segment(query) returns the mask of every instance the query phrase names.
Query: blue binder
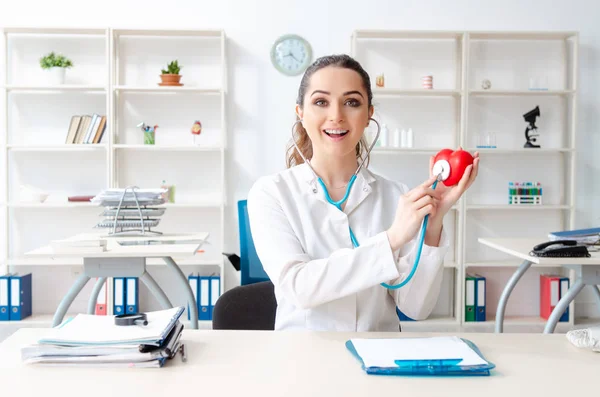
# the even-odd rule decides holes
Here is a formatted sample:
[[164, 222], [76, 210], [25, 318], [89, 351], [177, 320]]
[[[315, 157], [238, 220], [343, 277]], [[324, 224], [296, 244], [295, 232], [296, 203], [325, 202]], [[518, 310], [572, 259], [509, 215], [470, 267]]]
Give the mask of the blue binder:
[[[560, 298], [562, 298], [567, 292], [569, 288], [570, 281], [568, 277], [561, 277], [560, 280]], [[566, 309], [564, 312], [561, 316], [559, 320], [559, 322], [568, 322], [569, 320], [569, 307], [568, 305]]]
[[113, 314], [118, 315], [125, 314], [125, 309], [126, 295], [125, 291], [126, 287], [125, 282], [125, 278], [121, 277], [113, 277]]
[[9, 321], [20, 321], [32, 315], [32, 274], [29, 273], [24, 275], [18, 275], [18, 274], [10, 276], [10, 308]]
[[128, 314], [139, 313], [139, 289], [138, 291], [139, 283], [137, 277], [129, 277], [125, 279], [125, 295], [126, 313]]
[[214, 307], [217, 301], [220, 296], [220, 275], [213, 275], [209, 277], [210, 281], [210, 301], [209, 314], [210, 320], [212, 320]]
[[489, 376], [491, 369], [496, 368], [494, 364], [485, 359], [478, 347], [472, 342], [466, 339], [461, 338], [486, 364], [466, 366], [459, 365], [462, 359], [438, 360], [395, 360], [395, 367], [366, 367], [363, 360], [358, 353], [351, 340], [348, 340], [345, 344], [346, 347], [359, 362], [366, 373], [372, 375], [390, 375], [413, 376]]
[[10, 317], [10, 274], [0, 276], [0, 321], [9, 321]]
[[480, 275], [476, 274], [475, 277], [475, 322], [482, 322], [486, 321], [486, 278]]
[[[199, 277], [195, 275], [193, 273], [188, 276], [188, 281], [193, 294], [195, 299], [195, 303], [197, 310], [198, 316], [198, 320], [200, 320], [199, 299], [198, 291], [199, 285]], [[187, 310], [188, 320], [191, 320], [189, 303], [188, 302]]]
[[210, 308], [210, 276], [199, 276], [198, 296], [199, 296], [198, 302], [199, 304], [199, 320], [207, 320], [207, 321], [211, 319]]

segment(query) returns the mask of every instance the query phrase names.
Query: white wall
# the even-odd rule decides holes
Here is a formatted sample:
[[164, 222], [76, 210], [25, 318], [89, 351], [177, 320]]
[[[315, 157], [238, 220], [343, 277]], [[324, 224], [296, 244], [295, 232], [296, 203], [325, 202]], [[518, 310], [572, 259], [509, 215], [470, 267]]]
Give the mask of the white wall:
[[228, 37], [229, 85], [228, 111], [229, 142], [228, 161], [229, 213], [227, 224], [230, 237], [226, 242], [226, 249], [238, 251], [236, 201], [246, 197], [247, 191], [259, 176], [278, 171], [284, 167], [284, 154], [294, 116], [293, 109], [300, 77], [292, 78], [281, 75], [270, 64], [269, 51], [272, 43], [280, 34], [293, 33], [302, 35], [311, 42], [315, 56], [336, 53], [350, 53], [350, 34], [355, 29], [490, 30], [576, 30], [580, 32], [579, 171], [577, 203], [577, 227], [596, 226], [600, 224], [600, 183], [596, 183], [600, 165], [600, 156], [593, 156], [600, 148], [600, 139], [598, 134], [600, 97], [595, 90], [600, 89], [600, 2], [585, 0], [553, 2], [541, 0], [454, 0], [450, 1], [404, 0], [387, 1], [381, 0], [307, 0], [292, 2], [286, 1], [214, 0], [126, 1], [105, 0], [97, 2], [76, 0], [21, 0], [17, 2], [4, 2], [0, 8], [0, 26], [34, 26], [190, 28], [224, 29]]

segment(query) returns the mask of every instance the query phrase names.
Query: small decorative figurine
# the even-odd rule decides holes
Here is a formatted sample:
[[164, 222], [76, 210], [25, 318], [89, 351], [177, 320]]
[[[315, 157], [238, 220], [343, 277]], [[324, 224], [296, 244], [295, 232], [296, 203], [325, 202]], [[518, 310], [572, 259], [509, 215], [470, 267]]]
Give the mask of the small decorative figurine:
[[383, 72], [381, 75], [377, 75], [376, 78], [376, 86], [382, 88], [385, 86], [385, 80]]
[[482, 89], [486, 90], [491, 88], [491, 83], [489, 79], [484, 79], [482, 82]]
[[191, 132], [193, 136], [193, 143], [196, 144], [196, 140], [202, 132], [202, 125], [200, 121], [196, 120], [193, 125], [191, 129]]

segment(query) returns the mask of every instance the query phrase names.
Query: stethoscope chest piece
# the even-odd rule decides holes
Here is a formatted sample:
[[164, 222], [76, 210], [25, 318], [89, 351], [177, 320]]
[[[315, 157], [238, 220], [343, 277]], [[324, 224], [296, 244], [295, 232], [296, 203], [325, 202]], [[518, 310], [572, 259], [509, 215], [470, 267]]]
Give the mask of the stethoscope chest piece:
[[436, 161], [432, 169], [433, 175], [437, 175], [439, 180], [441, 181], [445, 181], [450, 175], [450, 165], [448, 161], [446, 160], [441, 159], [437, 161]]

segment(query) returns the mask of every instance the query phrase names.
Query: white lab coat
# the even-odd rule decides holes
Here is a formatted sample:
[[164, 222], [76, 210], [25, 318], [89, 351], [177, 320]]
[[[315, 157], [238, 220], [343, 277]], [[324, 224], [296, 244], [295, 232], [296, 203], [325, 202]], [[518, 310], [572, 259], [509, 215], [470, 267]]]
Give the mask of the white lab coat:
[[[302, 164], [273, 175], [260, 178], [249, 191], [248, 209], [252, 235], [257, 253], [265, 270], [275, 287], [277, 306], [275, 330], [372, 331], [398, 331], [399, 320], [395, 310], [396, 306], [411, 319], [423, 319], [428, 317], [437, 301], [443, 275], [443, 259], [449, 247], [447, 235], [443, 229], [438, 248], [423, 245], [419, 266], [411, 281], [400, 289], [388, 290], [379, 283], [396, 284], [407, 277], [412, 268], [416, 254], [417, 233], [412, 242], [393, 253], [385, 232], [393, 222], [399, 197], [409, 190], [406, 185], [388, 180], [363, 167], [357, 176], [343, 212], [327, 202], [322, 189], [307, 164]], [[349, 224], [359, 244], [358, 248], [353, 247], [349, 232]]]

